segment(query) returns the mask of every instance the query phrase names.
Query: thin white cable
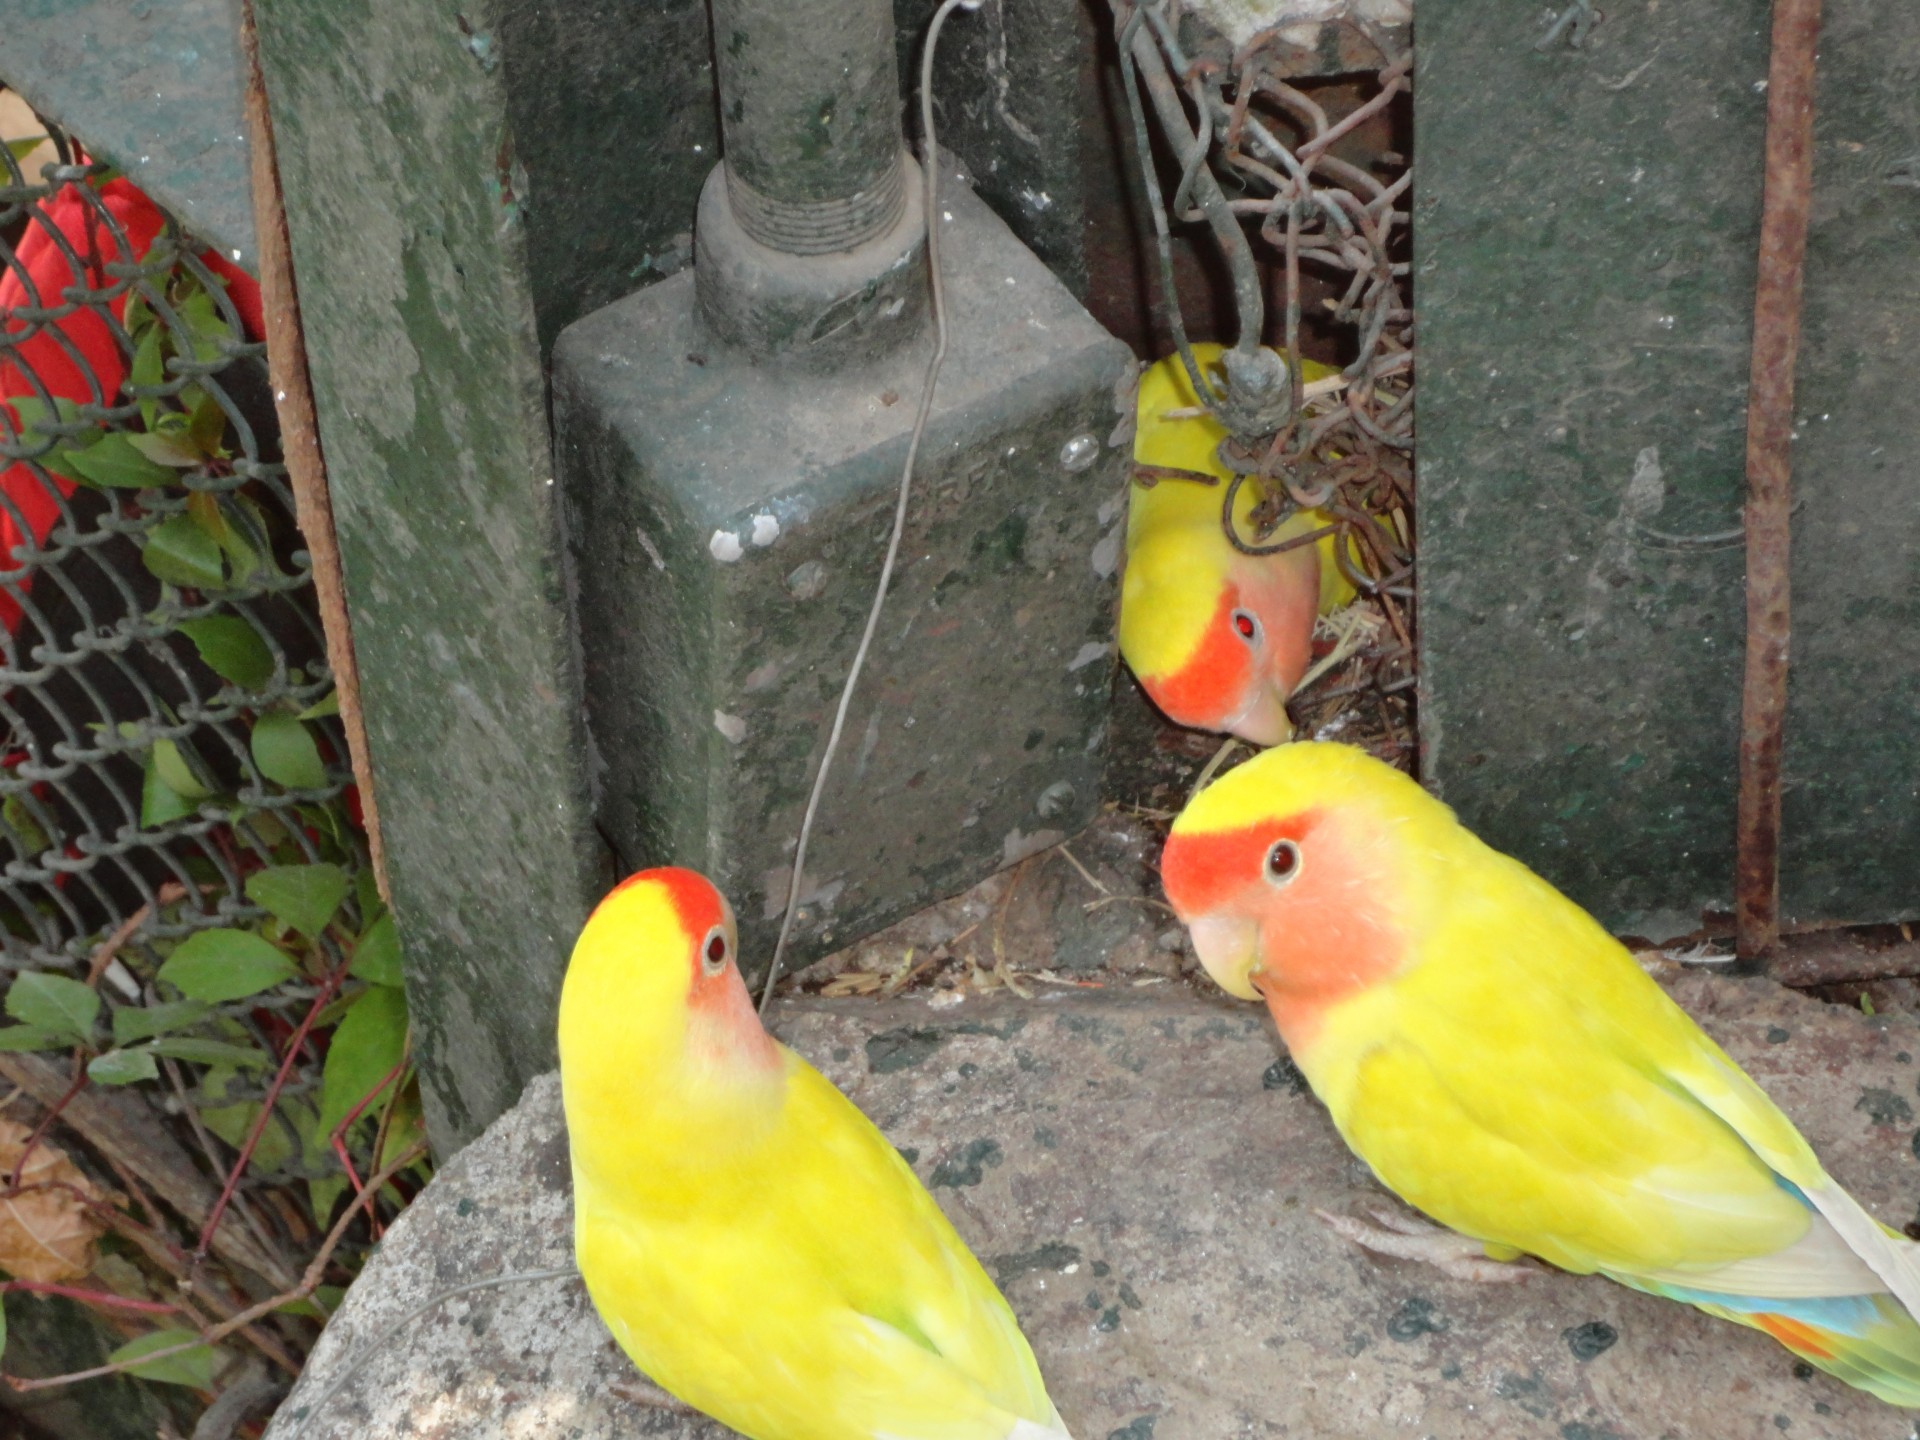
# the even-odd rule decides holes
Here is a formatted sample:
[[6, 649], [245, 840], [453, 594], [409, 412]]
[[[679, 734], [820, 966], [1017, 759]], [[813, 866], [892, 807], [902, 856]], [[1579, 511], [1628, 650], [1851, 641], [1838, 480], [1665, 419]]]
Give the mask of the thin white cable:
[[938, 157], [932, 93], [933, 70], [938, 41], [946, 19], [956, 8], [977, 11], [985, 0], [943, 0], [929, 26], [922, 54], [919, 97], [924, 145], [922, 168], [927, 251], [935, 340], [901, 475], [891, 536], [864, 630], [842, 690], [828, 739], [802, 818], [781, 926], [759, 1005], [760, 1014], [765, 1013], [778, 980], [802, 892], [807, 847], [830, 769], [839, 745], [852, 698], [878, 626], [903, 535], [916, 459], [932, 409], [937, 381], [948, 350], [948, 329], [943, 280], [939, 262]]

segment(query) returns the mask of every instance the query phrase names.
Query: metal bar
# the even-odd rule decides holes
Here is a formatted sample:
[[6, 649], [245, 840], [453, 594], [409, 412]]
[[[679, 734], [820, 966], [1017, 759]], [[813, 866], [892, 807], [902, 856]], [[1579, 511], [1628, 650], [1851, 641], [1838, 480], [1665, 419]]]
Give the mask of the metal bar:
[[245, 121], [251, 150], [251, 197], [270, 377], [282, 433], [282, 452], [300, 529], [312, 560], [312, 578], [368, 840], [371, 866], [381, 898], [391, 904], [382, 833], [370, 765], [356, 663], [323, 453], [320, 446], [272, 129], [260, 67], [251, 0], [242, 0], [239, 17]]
[[1800, 328], [1802, 286], [1811, 194], [1813, 105], [1821, 0], [1776, 0], [1773, 13], [1761, 241], [1756, 289], [1747, 436], [1747, 639], [1740, 742], [1735, 889], [1737, 951], [1743, 959], [1761, 958], [1779, 941], [1778, 862], [1781, 811], [1780, 782], [1790, 631], [1790, 540], [1792, 407]]

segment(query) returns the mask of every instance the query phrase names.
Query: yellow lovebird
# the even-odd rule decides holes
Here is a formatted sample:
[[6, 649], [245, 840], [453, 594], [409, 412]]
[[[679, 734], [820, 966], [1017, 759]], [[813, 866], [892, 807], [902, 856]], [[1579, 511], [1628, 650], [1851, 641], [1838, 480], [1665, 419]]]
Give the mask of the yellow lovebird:
[[894, 1147], [830, 1082], [763, 1029], [736, 966], [735, 917], [722, 895], [698, 873], [668, 868], [637, 873], [601, 901], [577, 941], [563, 986], [557, 1039], [574, 1182], [576, 1259], [594, 1304], [615, 1338], [639, 1368], [666, 1391], [754, 1440], [1069, 1440], [1011, 1309]]
[[[1227, 431], [1202, 409], [1178, 354], [1158, 362], [1140, 376], [1134, 458], [1140, 464], [1213, 476], [1213, 484], [1173, 477], [1132, 483], [1119, 629], [1121, 654], [1155, 704], [1177, 724], [1231, 733], [1256, 745], [1274, 745], [1291, 734], [1284, 703], [1308, 668], [1315, 617], [1353, 600], [1355, 592], [1334, 563], [1334, 537], [1274, 555], [1253, 556], [1237, 551], [1222, 531], [1221, 512], [1229, 473], [1216, 453]], [[1323, 512], [1308, 511], [1291, 516], [1264, 544], [1298, 535], [1331, 523]], [[1248, 481], [1235, 498], [1235, 516], [1241, 535], [1252, 534], [1248, 516], [1261, 496], [1256, 482]], [[1217, 373], [1222, 346], [1194, 345], [1196, 361]], [[1310, 382], [1339, 372], [1302, 361], [1302, 376]]]
[[1793, 1124], [1590, 916], [1521, 864], [1483, 844], [1410, 778], [1351, 746], [1305, 742], [1267, 751], [1205, 789], [1175, 822], [1161, 864], [1166, 889], [1212, 979], [1237, 997], [1265, 999], [1286, 1045], [1348, 1144], [1391, 1190], [1454, 1232], [1384, 1233], [1345, 1220], [1334, 1227], [1371, 1248], [1482, 1275], [1522, 1253], [1679, 1301], [1770, 1334], [1807, 1361], [1898, 1406], [1920, 1406], [1920, 1248], [1877, 1222], [1827, 1174]]

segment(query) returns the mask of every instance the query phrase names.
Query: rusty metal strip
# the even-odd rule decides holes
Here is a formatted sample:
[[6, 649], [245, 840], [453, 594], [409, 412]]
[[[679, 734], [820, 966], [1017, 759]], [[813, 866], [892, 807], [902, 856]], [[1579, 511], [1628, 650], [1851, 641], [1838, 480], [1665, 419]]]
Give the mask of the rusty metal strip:
[[241, 0], [240, 35], [246, 83], [245, 112], [251, 147], [252, 198], [270, 375], [282, 436], [283, 458], [295, 502], [296, 516], [312, 560], [312, 574], [369, 845], [371, 865], [381, 897], [391, 903], [384, 849], [358, 686], [358, 675], [323, 453], [319, 440], [270, 115], [258, 53], [251, 0]]
[[1781, 806], [1781, 764], [1790, 632], [1790, 542], [1792, 403], [1800, 329], [1802, 285], [1811, 195], [1814, 86], [1821, 0], [1774, 0], [1762, 223], [1755, 305], [1747, 441], [1747, 639], [1740, 742], [1735, 891], [1737, 948], [1741, 958], [1760, 958], [1774, 948], [1779, 938], [1778, 864]]

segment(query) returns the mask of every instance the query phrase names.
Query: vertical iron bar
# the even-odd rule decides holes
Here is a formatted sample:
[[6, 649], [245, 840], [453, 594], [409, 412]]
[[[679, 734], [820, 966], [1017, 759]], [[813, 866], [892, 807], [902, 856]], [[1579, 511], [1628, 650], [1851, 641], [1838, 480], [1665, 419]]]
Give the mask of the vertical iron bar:
[[1741, 958], [1760, 958], [1779, 940], [1778, 861], [1781, 810], [1780, 779], [1790, 631], [1790, 541], [1792, 408], [1811, 189], [1813, 100], [1821, 0], [1774, 0], [1769, 80], [1764, 195], [1755, 306], [1747, 442], [1746, 552], [1747, 638], [1740, 742], [1735, 892], [1737, 949]]
[[372, 780], [351, 627], [323, 455], [320, 446], [269, 109], [260, 66], [251, 0], [242, 0], [239, 16], [245, 111], [251, 148], [252, 203], [268, 351], [268, 365], [282, 437], [282, 450], [298, 525], [312, 561], [312, 580], [368, 840], [370, 863], [381, 898], [391, 904], [376, 794]]

